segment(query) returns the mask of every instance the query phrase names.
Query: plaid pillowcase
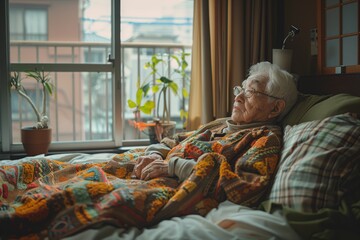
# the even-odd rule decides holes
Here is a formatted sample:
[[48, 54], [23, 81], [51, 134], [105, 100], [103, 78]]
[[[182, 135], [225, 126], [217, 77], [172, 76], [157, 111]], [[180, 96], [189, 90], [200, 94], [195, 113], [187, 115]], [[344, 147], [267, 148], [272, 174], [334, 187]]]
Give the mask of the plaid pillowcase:
[[355, 118], [350, 114], [341, 114], [317, 121], [307, 122], [292, 127], [288, 126], [285, 128], [283, 149], [279, 166], [269, 197], [270, 200], [301, 211], [308, 212], [314, 212], [322, 208], [337, 208], [342, 197], [354, 193], [360, 189], [360, 120]]

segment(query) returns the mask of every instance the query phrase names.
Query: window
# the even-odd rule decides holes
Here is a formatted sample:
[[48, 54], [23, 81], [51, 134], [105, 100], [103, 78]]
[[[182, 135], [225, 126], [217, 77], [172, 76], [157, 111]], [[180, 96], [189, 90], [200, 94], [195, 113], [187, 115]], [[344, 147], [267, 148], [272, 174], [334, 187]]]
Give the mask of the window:
[[340, 71], [343, 73], [360, 72], [359, 51], [360, 36], [359, 21], [359, 5], [358, 0], [318, 0], [318, 3], [320, 11], [320, 20], [319, 25], [320, 33], [319, 37], [320, 41], [319, 68], [320, 66], [319, 72], [324, 73], [334, 73]]
[[13, 40], [33, 40], [44, 41], [48, 39], [47, 22], [48, 24], [47, 17], [47, 8], [34, 8], [30, 6], [29, 7], [16, 5], [12, 5], [10, 8], [10, 38]]
[[[126, 99], [135, 99], [137, 80], [146, 78], [147, 71], [144, 68], [144, 64], [150, 60], [153, 54], [164, 57], [184, 51], [191, 53], [192, 33], [193, 1], [185, 0], [176, 0], [172, 1], [164, 0], [147, 1], [139, 0], [121, 0], [121, 27], [122, 33], [121, 37], [122, 45], [123, 72], [122, 77], [125, 83], [123, 95], [124, 99], [122, 108], [124, 109], [123, 114], [124, 123], [123, 140], [128, 141], [132, 139], [143, 139], [148, 138], [146, 131], [142, 133], [129, 124], [129, 120], [134, 119], [134, 115], [133, 110], [128, 108]], [[178, 129], [182, 129], [182, 124], [180, 118], [180, 109], [186, 108], [187, 102], [183, 102], [178, 97], [171, 100], [171, 113], [172, 119], [176, 120]], [[142, 121], [151, 120], [154, 116], [141, 113]], [[190, 65], [190, 56], [187, 60]]]
[[[142, 144], [149, 141], [147, 136], [127, 124], [134, 117], [132, 111], [127, 106], [126, 101], [135, 91], [136, 79], [144, 74], [143, 65], [155, 53], [165, 55], [182, 51], [191, 52], [193, 0], [153, 0], [82, 0], [68, 1], [58, 0], [46, 1], [28, 0], [25, 5], [16, 0], [5, 0], [9, 5], [9, 39], [10, 71], [18, 71], [24, 77], [26, 70], [41, 69], [49, 73], [56, 87], [56, 92], [49, 103], [49, 117], [53, 135], [51, 150], [109, 148]], [[24, 107], [19, 96], [11, 93], [8, 100], [11, 107], [11, 119], [4, 118], [1, 126], [2, 134], [11, 140], [3, 142], [2, 149], [21, 152], [20, 129], [35, 122], [35, 117], [30, 108]], [[171, 104], [177, 109], [187, 104], [174, 100]], [[179, 110], [174, 110], [172, 116], [179, 119]], [[36, 99], [36, 89], [30, 88], [33, 92]], [[1, 42], [6, 42], [1, 34]], [[143, 117], [151, 120], [151, 115]]]

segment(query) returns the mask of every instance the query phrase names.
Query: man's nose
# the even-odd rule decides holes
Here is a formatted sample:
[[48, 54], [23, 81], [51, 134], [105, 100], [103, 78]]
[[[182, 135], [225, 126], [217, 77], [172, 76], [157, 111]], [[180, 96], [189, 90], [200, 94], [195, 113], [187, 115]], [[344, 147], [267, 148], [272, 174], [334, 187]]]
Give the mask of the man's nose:
[[239, 102], [243, 100], [244, 96], [244, 94], [242, 90], [240, 93], [235, 96], [234, 101], [235, 101]]

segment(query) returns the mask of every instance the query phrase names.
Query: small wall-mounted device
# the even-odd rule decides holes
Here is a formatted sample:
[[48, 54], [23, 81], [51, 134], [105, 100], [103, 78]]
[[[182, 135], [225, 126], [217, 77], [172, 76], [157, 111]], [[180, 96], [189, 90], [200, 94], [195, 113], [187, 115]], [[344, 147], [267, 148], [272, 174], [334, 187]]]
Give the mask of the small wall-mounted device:
[[316, 28], [312, 28], [311, 30], [310, 28], [310, 38], [311, 56], [317, 55], [318, 50], [317, 43], [317, 30]]
[[345, 66], [341, 65], [342, 66], [335, 67], [335, 73], [337, 74], [341, 74], [345, 73]]

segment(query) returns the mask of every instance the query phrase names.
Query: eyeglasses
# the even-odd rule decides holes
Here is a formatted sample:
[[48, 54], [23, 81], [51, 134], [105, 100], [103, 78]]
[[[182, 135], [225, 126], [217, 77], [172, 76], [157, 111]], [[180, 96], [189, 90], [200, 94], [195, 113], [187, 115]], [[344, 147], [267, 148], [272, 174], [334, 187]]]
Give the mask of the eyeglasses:
[[235, 86], [233, 89], [233, 94], [236, 96], [242, 93], [243, 92], [245, 97], [248, 98], [249, 98], [254, 94], [260, 94], [269, 97], [277, 99], [283, 99], [275, 96], [274, 96], [261, 92], [257, 91], [253, 89], [248, 89], [241, 86]]

